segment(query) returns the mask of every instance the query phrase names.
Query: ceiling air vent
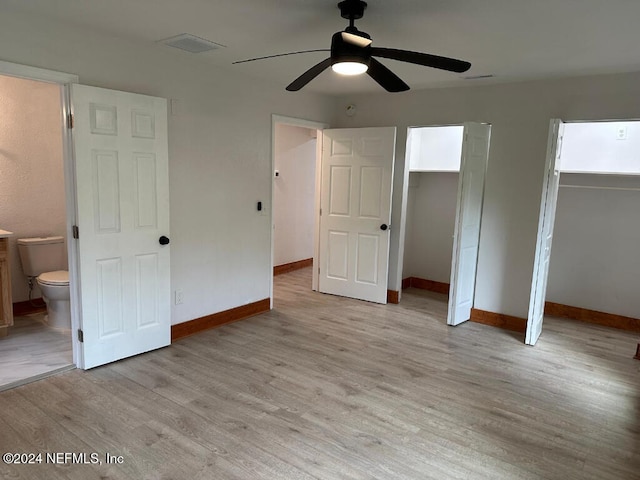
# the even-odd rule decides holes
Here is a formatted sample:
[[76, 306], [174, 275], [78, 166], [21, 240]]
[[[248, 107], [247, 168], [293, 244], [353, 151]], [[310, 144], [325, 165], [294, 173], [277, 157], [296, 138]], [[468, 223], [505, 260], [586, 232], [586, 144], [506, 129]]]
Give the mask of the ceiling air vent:
[[160, 43], [192, 53], [200, 53], [220, 48], [224, 46], [199, 37], [186, 33], [184, 33], [179, 35], [158, 41]]

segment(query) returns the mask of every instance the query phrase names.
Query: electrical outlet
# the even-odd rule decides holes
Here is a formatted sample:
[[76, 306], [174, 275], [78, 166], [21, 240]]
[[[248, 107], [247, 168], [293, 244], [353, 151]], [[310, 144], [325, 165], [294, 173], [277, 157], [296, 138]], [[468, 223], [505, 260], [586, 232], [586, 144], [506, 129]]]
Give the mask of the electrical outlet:
[[627, 138], [627, 127], [625, 126], [619, 126], [616, 131], [616, 138], [619, 140], [626, 140]]
[[184, 293], [182, 289], [176, 289], [175, 292], [175, 305], [183, 304], [184, 302]]

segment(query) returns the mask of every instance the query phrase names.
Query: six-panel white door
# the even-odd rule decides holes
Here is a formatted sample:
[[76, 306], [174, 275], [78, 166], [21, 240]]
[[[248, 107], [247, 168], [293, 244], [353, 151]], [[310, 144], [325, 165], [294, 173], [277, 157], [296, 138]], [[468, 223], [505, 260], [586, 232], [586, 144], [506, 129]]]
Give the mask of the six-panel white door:
[[391, 201], [396, 128], [382, 128], [328, 129], [323, 131], [319, 264], [319, 292], [327, 293], [385, 304], [387, 300], [387, 291]]
[[83, 332], [82, 355], [79, 366], [86, 369], [165, 346], [170, 344], [170, 262], [168, 245], [160, 245], [159, 237], [169, 235], [169, 205], [167, 127], [167, 105], [164, 99], [79, 85], [72, 85], [72, 102], [74, 118], [73, 138], [76, 181], [79, 267], [81, 326]]
[[560, 176], [558, 169], [564, 130], [564, 124], [561, 120], [553, 119], [550, 123], [546, 165], [541, 200], [534, 266], [527, 324], [525, 343], [529, 345], [535, 345], [542, 331], [549, 265]]
[[452, 325], [457, 325], [470, 319], [471, 310], [475, 293], [475, 286], [485, 179], [488, 158], [491, 126], [486, 124], [472, 123], [464, 123], [464, 129], [461, 167], [459, 176], [458, 199], [454, 239], [447, 324]]

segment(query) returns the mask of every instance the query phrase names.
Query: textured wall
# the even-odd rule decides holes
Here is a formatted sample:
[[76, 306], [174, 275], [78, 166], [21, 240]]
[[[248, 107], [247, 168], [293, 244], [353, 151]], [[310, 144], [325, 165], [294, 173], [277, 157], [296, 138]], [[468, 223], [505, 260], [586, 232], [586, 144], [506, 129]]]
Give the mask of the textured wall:
[[[62, 125], [60, 91], [57, 85], [4, 76], [0, 76], [0, 228], [14, 232], [10, 240], [10, 246], [13, 302], [23, 301], [28, 298], [27, 280], [22, 270], [18, 255], [16, 239], [26, 237], [59, 235], [64, 236], [66, 223], [64, 181], [62, 151]], [[34, 295], [40, 296], [39, 290]]]

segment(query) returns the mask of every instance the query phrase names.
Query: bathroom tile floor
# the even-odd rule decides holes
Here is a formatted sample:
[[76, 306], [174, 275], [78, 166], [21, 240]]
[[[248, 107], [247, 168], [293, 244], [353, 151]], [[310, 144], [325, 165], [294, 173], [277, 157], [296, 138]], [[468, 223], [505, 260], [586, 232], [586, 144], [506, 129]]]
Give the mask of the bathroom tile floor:
[[44, 322], [44, 312], [23, 316], [14, 317], [14, 326], [10, 328], [8, 336], [0, 340], [0, 391], [35, 380], [66, 369], [73, 368], [72, 344], [70, 331], [48, 327]]

